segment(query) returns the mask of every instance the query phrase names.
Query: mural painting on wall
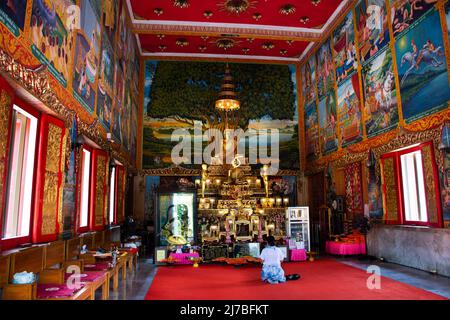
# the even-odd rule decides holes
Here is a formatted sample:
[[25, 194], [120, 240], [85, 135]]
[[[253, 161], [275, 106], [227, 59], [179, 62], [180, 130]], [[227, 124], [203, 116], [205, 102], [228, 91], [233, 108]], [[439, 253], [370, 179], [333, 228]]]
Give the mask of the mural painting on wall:
[[125, 58], [127, 47], [127, 34], [128, 36], [126, 25], [126, 13], [125, 2], [124, 0], [120, 0], [119, 11], [118, 27], [119, 31], [117, 46], [117, 52], [118, 60], [121, 65], [124, 72], [126, 72], [126, 63]]
[[447, 35], [450, 42], [450, 1], [447, 1], [444, 8], [445, 12], [446, 23], [447, 29]]
[[31, 29], [31, 39], [32, 43], [31, 47], [33, 55], [43, 64], [47, 66], [50, 73], [65, 87], [67, 87], [67, 81], [69, 74], [69, 67], [71, 63], [72, 50], [74, 43], [74, 31], [77, 21], [76, 17], [71, 18], [71, 15], [76, 15], [77, 10], [73, 10], [74, 1], [68, 0], [49, 1], [41, 0], [33, 0], [32, 13], [30, 25]]
[[333, 86], [334, 80], [332, 55], [330, 45], [330, 40], [328, 40], [320, 47], [317, 53], [317, 79], [318, 93], [319, 99], [323, 98]]
[[88, 111], [93, 112], [95, 107], [96, 90], [95, 83], [98, 72], [98, 58], [100, 46], [100, 26], [89, 1], [84, 0], [81, 7], [80, 20], [81, 29], [77, 32], [76, 41], [72, 87], [74, 96]]
[[144, 214], [145, 215], [144, 220], [153, 221], [155, 217], [154, 206], [154, 200], [155, 194], [160, 184], [160, 177], [158, 176], [146, 176], [145, 179], [145, 186], [146, 190], [145, 191]]
[[[136, 153], [137, 133], [137, 125], [132, 125], [131, 127], [130, 134], [130, 151], [131, 159], [136, 159]], [[137, 104], [135, 99], [132, 100], [131, 115], [131, 121], [132, 123], [137, 124], [138, 122], [137, 113], [138, 115], [138, 109]]]
[[[75, 157], [76, 157], [75, 147], [74, 149], [71, 145], [71, 151], [68, 160], [68, 166], [66, 171], [65, 178], [63, 193], [63, 201], [62, 212], [63, 220], [64, 232], [69, 232], [72, 230], [75, 219], [77, 188], [76, 161]], [[69, 132], [70, 136], [70, 141], [74, 144], [73, 142], [77, 141], [77, 132], [78, 130], [76, 117], [73, 122]]]
[[100, 77], [98, 83], [99, 89], [98, 93], [97, 106], [97, 115], [99, 119], [109, 131], [110, 127], [111, 117], [112, 100], [110, 96], [114, 89], [114, 70], [115, 72], [114, 55], [113, 50], [111, 46], [107, 37], [103, 37], [102, 41], [102, 45], [100, 69]]
[[395, 45], [403, 114], [405, 121], [410, 122], [428, 115], [442, 109], [446, 109], [450, 98], [450, 91], [444, 45], [442, 36], [439, 12], [432, 8], [429, 12], [410, 25], [410, 27], [396, 39]]
[[355, 8], [359, 45], [361, 63], [364, 63], [385, 47], [389, 42], [389, 32], [386, 5], [385, 0], [360, 0]]
[[363, 130], [362, 132], [361, 104], [359, 80], [358, 74], [355, 74], [347, 80], [339, 85], [338, 90], [338, 113], [340, 121], [340, 131], [342, 139], [342, 146], [344, 147], [362, 140]]
[[349, 76], [356, 72], [358, 64], [357, 62], [355, 40], [353, 18], [353, 13], [351, 10], [343, 21], [336, 28], [333, 33], [333, 47], [334, 59], [336, 70], [336, 79], [338, 83], [344, 80]]
[[99, 83], [98, 89], [97, 110], [97, 115], [99, 119], [104, 125], [109, 131], [111, 120], [111, 114], [112, 100], [110, 96], [100, 82]]
[[21, 31], [23, 32], [24, 28], [27, 3], [27, 0], [11, 0], [7, 1], [3, 0], [0, 3], [0, 22], [4, 24], [10, 31], [12, 33], [17, 37], [19, 36]]
[[114, 47], [116, 42], [116, 32], [118, 4], [118, 0], [102, 0], [101, 3], [102, 3], [103, 21], [103, 27], [108, 38], [112, 46]]
[[381, 185], [379, 179], [377, 175], [377, 171], [376, 166], [380, 165], [376, 161], [374, 153], [371, 150], [369, 153], [369, 159], [370, 165], [368, 168], [368, 196], [369, 214], [370, 218], [377, 219], [383, 219], [383, 207], [382, 200]]
[[337, 127], [337, 115], [335, 94], [334, 90], [329, 91], [325, 98], [322, 99], [319, 103], [319, 109], [320, 131], [320, 142], [321, 150], [322, 154], [324, 154], [337, 150], [338, 146]]
[[123, 106], [120, 111], [120, 137], [122, 144], [126, 150], [130, 150], [130, 126], [132, 102], [130, 84], [126, 83], [125, 87], [124, 100]]
[[112, 132], [117, 142], [122, 142], [121, 135], [121, 113], [123, 108], [124, 100], [124, 78], [123, 80], [124, 75], [122, 69], [120, 65], [116, 64], [115, 67], [115, 87], [116, 100], [112, 107]]
[[[183, 128], [193, 134], [194, 124], [201, 124], [203, 130], [211, 128], [223, 129], [224, 124], [214, 106], [223, 79], [225, 66], [223, 63], [194, 62], [146, 61], [146, 67], [143, 139], [143, 168], [160, 168], [172, 165], [171, 150], [179, 142], [171, 142], [172, 130]], [[269, 146], [267, 143], [269, 130], [277, 129], [279, 133], [281, 169], [299, 169], [298, 128], [298, 111], [296, 95], [296, 81], [295, 66], [243, 64], [231, 64], [230, 68], [242, 107], [234, 113], [237, 126], [259, 140], [259, 155], [263, 154]], [[203, 144], [193, 143], [191, 163], [183, 163], [183, 166], [190, 167], [195, 156], [200, 154], [203, 150], [196, 150]], [[247, 143], [248, 137], [239, 142]]]
[[316, 67], [315, 56], [312, 56], [308, 61], [303, 67], [302, 72], [302, 81], [303, 93], [304, 105], [310, 104], [312, 102], [316, 100], [316, 88], [315, 90], [316, 82], [316, 73], [315, 69]]
[[394, 37], [396, 37], [405, 31], [416, 21], [425, 13], [430, 9], [436, 4], [438, 0], [428, 0], [424, 1], [410, 0], [390, 0], [391, 12], [391, 16], [393, 32]]
[[381, 133], [392, 129], [397, 126], [398, 122], [397, 94], [395, 86], [392, 59], [392, 54], [390, 49], [386, 48], [364, 66], [362, 72], [363, 76], [364, 94], [364, 99], [365, 103], [364, 110], [367, 137], [371, 137]]
[[319, 141], [319, 125], [318, 120], [317, 106], [315, 100], [313, 102], [306, 106], [304, 112], [305, 126], [304, 124], [305, 134], [305, 149], [307, 159], [313, 158], [317, 158], [320, 154]]

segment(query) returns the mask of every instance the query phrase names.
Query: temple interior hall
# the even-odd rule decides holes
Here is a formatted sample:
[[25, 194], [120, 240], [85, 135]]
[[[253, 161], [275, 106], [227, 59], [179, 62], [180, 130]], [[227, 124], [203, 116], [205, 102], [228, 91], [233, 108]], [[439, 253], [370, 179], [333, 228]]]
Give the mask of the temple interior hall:
[[[0, 304], [15, 300], [144, 300], [149, 304], [164, 301], [250, 301], [265, 302], [315, 300], [450, 300], [450, 0], [4, 0], [0, 0]], [[166, 308], [164, 312], [195, 315], [203, 309]], [[261, 309], [242, 309], [250, 314]]]

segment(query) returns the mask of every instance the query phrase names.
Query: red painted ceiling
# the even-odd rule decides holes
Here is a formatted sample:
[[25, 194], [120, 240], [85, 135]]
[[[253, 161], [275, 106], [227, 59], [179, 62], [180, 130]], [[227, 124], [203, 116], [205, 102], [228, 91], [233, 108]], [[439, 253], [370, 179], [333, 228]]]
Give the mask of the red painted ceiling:
[[[137, 0], [131, 0], [132, 9], [136, 19], [207, 22], [266, 25], [292, 27], [319, 28], [324, 24], [337, 8], [342, 1], [340, 0], [322, 0], [315, 6], [311, 0], [246, 0], [249, 4], [248, 9], [240, 14], [232, 13], [225, 10], [224, 4], [234, 0], [187, 0], [188, 6], [183, 8], [175, 6], [173, 0], [153, 0], [149, 1]], [[291, 5], [295, 7], [295, 11], [287, 15], [280, 13], [280, 8], [286, 5]], [[306, 16], [310, 19], [306, 23], [300, 22], [300, 18]], [[257, 20], [253, 17], [256, 12], [262, 16]], [[210, 11], [213, 15], [208, 18], [203, 14]], [[155, 13], [155, 9], [163, 10], [161, 14]]]
[[234, 42], [232, 47], [226, 49], [220, 46], [220, 39], [225, 39], [218, 37], [184, 36], [164, 35], [162, 38], [161, 35], [141, 34], [139, 36], [142, 48], [146, 51], [155, 53], [166, 52], [182, 53], [191, 54], [195, 53], [204, 54], [224, 54], [237, 55], [260, 56], [275, 56], [291, 58], [300, 56], [308, 44], [308, 42], [300, 41], [290, 42], [283, 40], [253, 39], [249, 38], [248, 39], [240, 38], [230, 39]]
[[[322, 28], [343, 1], [338, 0], [194, 0], [129, 0], [131, 9], [135, 20], [135, 30], [139, 35], [143, 53], [168, 55], [173, 54], [184, 54], [188, 56], [198, 54], [241, 55], [247, 56], [251, 59], [256, 56], [280, 58], [299, 58], [309, 43], [303, 40], [309, 37], [295, 37], [296, 41], [285, 41], [292, 36], [278, 36], [276, 32], [299, 32], [289, 28], [302, 28], [304, 33], [313, 32], [317, 35], [317, 30]], [[237, 37], [230, 37], [234, 42], [234, 46], [226, 49], [218, 47], [216, 42], [222, 38], [218, 37], [224, 33], [231, 33]], [[230, 12], [226, 5], [241, 4], [248, 5], [240, 13]], [[212, 25], [206, 25], [201, 23], [218, 23], [220, 32], [205, 32]], [[265, 33], [265, 26], [272, 26], [269, 33]], [[221, 30], [228, 30], [239, 30], [236, 32], [226, 32]], [[202, 34], [210, 34], [206, 39]]]

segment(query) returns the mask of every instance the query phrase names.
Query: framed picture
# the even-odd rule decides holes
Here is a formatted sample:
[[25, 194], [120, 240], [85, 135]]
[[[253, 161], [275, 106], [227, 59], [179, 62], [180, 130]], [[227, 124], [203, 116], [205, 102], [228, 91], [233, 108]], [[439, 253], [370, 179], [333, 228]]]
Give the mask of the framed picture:
[[168, 252], [167, 247], [163, 246], [159, 247], [156, 247], [155, 250], [155, 256], [154, 263], [157, 265], [163, 265], [166, 263], [162, 262], [162, 261], [168, 257]]

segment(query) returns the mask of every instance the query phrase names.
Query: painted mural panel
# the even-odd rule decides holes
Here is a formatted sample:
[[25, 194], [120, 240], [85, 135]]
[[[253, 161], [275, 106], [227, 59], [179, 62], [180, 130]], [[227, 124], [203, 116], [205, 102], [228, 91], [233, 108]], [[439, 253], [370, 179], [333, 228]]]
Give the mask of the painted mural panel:
[[344, 82], [339, 85], [338, 90], [338, 111], [340, 122], [340, 131], [342, 139], [342, 147], [346, 146], [362, 140], [363, 131], [362, 130], [361, 105], [359, 79], [358, 74], [355, 74]]
[[450, 42], [450, 1], [447, 1], [444, 8], [445, 12], [446, 21], [447, 29], [447, 35]]
[[117, 19], [118, 13], [118, 0], [102, 0], [102, 10], [104, 18], [102, 24], [106, 34], [112, 46], [114, 46], [116, 42]]
[[119, 34], [117, 40], [117, 48], [116, 52], [118, 59], [119, 63], [121, 64], [122, 68], [123, 71], [126, 72], [126, 61], [125, 59], [127, 47], [127, 40], [128, 34], [126, 26], [126, 13], [125, 0], [120, 0], [119, 9], [119, 15], [118, 24]]
[[304, 111], [305, 127], [305, 149], [307, 158], [315, 158], [320, 155], [319, 138], [319, 122], [316, 102], [314, 101], [306, 106]]
[[398, 115], [397, 92], [395, 86], [392, 59], [392, 54], [390, 49], [386, 48], [366, 64], [363, 68], [363, 75], [364, 95], [365, 107], [364, 105], [366, 131], [368, 138], [392, 129], [396, 127], [398, 123]]
[[[143, 168], [160, 168], [172, 165], [171, 150], [178, 142], [171, 142], [171, 134], [176, 129], [185, 128], [192, 134], [195, 124], [200, 124], [201, 130], [212, 128], [222, 129], [224, 123], [220, 114], [214, 107], [224, 75], [225, 65], [221, 63], [198, 62], [146, 61], [145, 96], [143, 138]], [[250, 135], [259, 139], [258, 149], [261, 155], [268, 146], [267, 141], [261, 142], [264, 138], [268, 139], [269, 130], [279, 130], [281, 169], [299, 169], [298, 128], [298, 111], [296, 95], [296, 79], [295, 66], [248, 64], [230, 64], [231, 73], [237, 88], [241, 107], [235, 114], [234, 123], [244, 131], [252, 130]], [[202, 152], [202, 141], [198, 144], [193, 143], [191, 164], [182, 164], [186, 166], [195, 166], [193, 159]], [[240, 143], [247, 143], [248, 139], [242, 139]], [[192, 140], [197, 141], [197, 135]]]
[[321, 150], [322, 154], [324, 154], [337, 150], [338, 146], [337, 127], [337, 112], [336, 107], [335, 91], [331, 90], [319, 103], [319, 109], [320, 131], [320, 142]]
[[306, 105], [316, 100], [316, 65], [315, 56], [312, 56], [308, 61], [302, 68], [302, 80], [303, 94], [304, 104]]
[[427, 1], [419, 0], [421, 1], [413, 0], [395, 0], [391, 2], [391, 14], [393, 33], [394, 37], [396, 38], [404, 32], [416, 21], [424, 14], [429, 10], [434, 7], [438, 0], [425, 0]]
[[356, 72], [358, 64], [357, 62], [355, 40], [353, 17], [353, 11], [350, 11], [343, 21], [337, 26], [333, 33], [333, 47], [334, 59], [336, 70], [336, 79], [339, 84], [341, 82], [349, 76]]
[[93, 112], [95, 108], [96, 90], [95, 83], [98, 73], [98, 58], [100, 47], [100, 26], [96, 17], [93, 9], [89, 1], [86, 0], [82, 3], [80, 15], [80, 22], [81, 30], [78, 31], [76, 37], [72, 86], [74, 96], [88, 111]]
[[73, 24], [74, 20], [70, 18], [72, 14], [76, 14], [76, 10], [70, 10], [75, 3], [70, 0], [47, 1], [43, 0], [33, 0], [32, 13], [30, 25], [31, 29], [31, 49], [34, 56], [42, 63], [47, 66], [50, 73], [65, 87], [67, 87], [67, 80], [69, 76], [69, 68], [71, 61], [72, 48], [74, 43]]
[[100, 73], [100, 81], [103, 85], [108, 87], [109, 91], [113, 89], [114, 79], [114, 55], [112, 47], [108, 40], [105, 36], [102, 41]]
[[13, 33], [17, 38], [24, 29], [27, 1], [25, 0], [0, 0], [0, 22], [4, 24], [10, 31], [12, 33]]
[[121, 118], [120, 127], [120, 137], [122, 144], [126, 150], [130, 150], [130, 137], [131, 115], [132, 101], [130, 83], [126, 83], [125, 86], [124, 98], [124, 102], [123, 106], [120, 110], [120, 120]]
[[379, 51], [383, 49], [389, 42], [389, 32], [386, 5], [385, 0], [360, 0], [355, 8], [359, 44], [360, 56], [361, 62], [364, 64]]
[[99, 119], [104, 126], [109, 130], [111, 122], [111, 110], [113, 102], [111, 96], [99, 82], [98, 90], [97, 109], [97, 115]]
[[112, 107], [112, 126], [113, 124], [112, 132], [117, 142], [122, 142], [121, 135], [121, 125], [122, 127], [121, 114], [124, 103], [124, 76], [123, 71], [120, 65], [116, 64], [115, 67], [115, 88], [116, 86], [115, 93], [115, 102]]
[[130, 151], [131, 159], [136, 159], [136, 154], [137, 134], [137, 129], [138, 119], [137, 117], [138, 113], [138, 109], [136, 99], [133, 99], [132, 102], [131, 115], [130, 136]]
[[448, 102], [450, 98], [450, 91], [443, 39], [441, 29], [439, 11], [432, 9], [411, 25], [407, 32], [398, 37], [395, 44], [398, 72], [400, 83], [400, 91], [402, 103], [403, 116], [406, 122], [410, 122], [422, 117], [426, 116], [439, 110], [447, 108]]
[[322, 99], [334, 85], [333, 65], [331, 49], [330, 44], [330, 40], [328, 40], [320, 47], [317, 53], [317, 79], [318, 93], [319, 99]]

